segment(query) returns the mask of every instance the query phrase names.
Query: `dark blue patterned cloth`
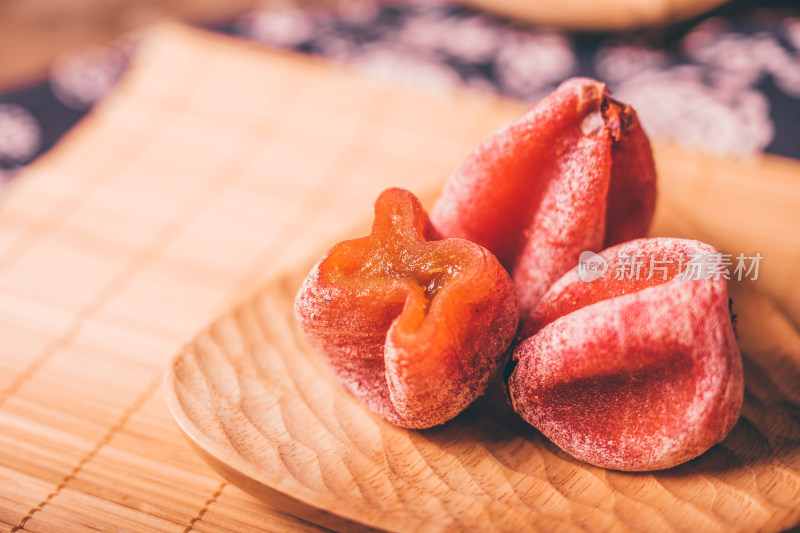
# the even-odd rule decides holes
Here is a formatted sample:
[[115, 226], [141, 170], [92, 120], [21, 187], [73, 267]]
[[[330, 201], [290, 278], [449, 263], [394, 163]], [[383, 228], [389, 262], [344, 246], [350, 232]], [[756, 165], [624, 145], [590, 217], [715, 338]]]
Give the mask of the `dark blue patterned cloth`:
[[[285, 47], [346, 62], [367, 75], [429, 91], [444, 92], [463, 85], [531, 101], [541, 98], [566, 78], [580, 74], [605, 81], [619, 99], [633, 104], [651, 135], [678, 141], [689, 147], [721, 155], [744, 157], [764, 151], [800, 159], [800, 7], [796, 2], [771, 2], [769, 7], [735, 2], [693, 21], [665, 29], [609, 35], [559, 32], [496, 17], [447, 3], [407, 2], [390, 4], [364, 0], [333, 11], [304, 10], [291, 3], [257, 11], [212, 29], [274, 46]], [[96, 47], [60, 59], [52, 68], [49, 80], [0, 95], [0, 178], [8, 179], [48, 149], [107, 92], [121, 75], [133, 49], [127, 39], [110, 46]]]

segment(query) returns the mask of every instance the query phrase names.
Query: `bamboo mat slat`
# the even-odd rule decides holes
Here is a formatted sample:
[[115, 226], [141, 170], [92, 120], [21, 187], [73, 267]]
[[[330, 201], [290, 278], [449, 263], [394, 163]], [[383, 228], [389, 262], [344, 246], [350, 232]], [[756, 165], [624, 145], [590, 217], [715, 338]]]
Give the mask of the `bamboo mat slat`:
[[[464, 91], [438, 96], [382, 85], [313, 59], [258, 49], [237, 41], [178, 26], [164, 26], [150, 31], [122, 84], [54, 149], [17, 179], [0, 205], [0, 531], [294, 531], [320, 528], [256, 500], [223, 481], [192, 452], [169, 415], [160, 385], [162, 374], [173, 354], [202, 326], [268, 278], [303, 262], [370, 219], [375, 196], [387, 186], [404, 186], [429, 201], [450, 172], [482, 138], [522, 110], [520, 104]], [[681, 178], [662, 187], [680, 213], [697, 208], [681, 191], [689, 187], [698, 198], [712, 197], [724, 203], [717, 190], [731, 187], [718, 178], [703, 186], [704, 159], [661, 159], [662, 174], [681, 173]], [[741, 233], [754, 243], [760, 233], [798, 221], [794, 210], [800, 187], [781, 185], [797, 168], [789, 165], [761, 183], [780, 185], [776, 208], [745, 215], [762, 221], [755, 231]], [[686, 224], [689, 232], [703, 231], [731, 248], [739, 244], [714, 229], [725, 221], [741, 224], [727, 203]], [[800, 259], [794, 250], [774, 259], [785, 281]], [[800, 310], [793, 296], [785, 295], [784, 308]], [[732, 175], [743, 181], [750, 169], [735, 168]], [[660, 210], [661, 222], [676, 212]]]

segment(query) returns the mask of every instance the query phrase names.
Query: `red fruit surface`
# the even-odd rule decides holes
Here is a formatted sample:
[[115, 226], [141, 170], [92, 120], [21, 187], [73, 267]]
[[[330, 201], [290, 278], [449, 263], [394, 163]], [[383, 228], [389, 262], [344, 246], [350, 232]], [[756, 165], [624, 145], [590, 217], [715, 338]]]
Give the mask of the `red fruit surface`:
[[632, 108], [611, 98], [604, 84], [587, 78], [574, 78], [566, 82], [530, 110], [483, 142], [449, 179], [430, 216], [434, 225], [444, 236], [465, 238], [481, 245], [493, 252], [513, 276], [523, 319], [529, 314], [552, 283], [576, 264], [580, 253], [585, 250], [597, 251], [620, 242], [645, 236], [652, 218], [655, 202], [655, 169], [649, 142]]
[[[605, 250], [600, 254], [610, 265], [604, 278], [588, 282], [581, 281], [577, 267], [558, 280], [541, 300], [526, 327], [531, 335], [516, 348], [512, 359], [517, 363], [507, 382], [512, 403], [519, 414], [570, 455], [597, 466], [619, 470], [640, 471], [663, 469], [678, 465], [701, 454], [729, 434], [738, 417], [743, 399], [742, 363], [731, 320], [725, 278], [714, 279], [713, 270], [707, 270], [697, 280], [687, 265], [696, 256], [713, 263], [718, 256], [712, 247], [696, 241], [660, 238], [634, 240]], [[617, 279], [620, 258], [636, 256], [644, 266], [639, 280]], [[651, 259], [659, 269], [647, 280]]]
[[498, 370], [517, 329], [518, 313], [512, 281], [495, 257], [482, 246], [460, 239], [439, 240], [417, 198], [403, 189], [387, 189], [376, 201], [372, 233], [367, 237], [341, 242], [328, 251], [307, 276], [295, 300], [295, 312], [302, 331], [336, 375], [366, 406], [396, 425], [409, 428], [425, 428], [440, 424], [456, 416], [484, 391], [488, 381]]

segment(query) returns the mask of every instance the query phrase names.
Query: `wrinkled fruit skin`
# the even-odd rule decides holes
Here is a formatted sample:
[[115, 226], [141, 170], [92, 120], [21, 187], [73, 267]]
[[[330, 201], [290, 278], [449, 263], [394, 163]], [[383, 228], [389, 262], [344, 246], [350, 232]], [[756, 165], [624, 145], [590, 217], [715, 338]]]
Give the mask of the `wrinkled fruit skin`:
[[316, 264], [304, 282], [295, 300], [295, 313], [303, 332], [341, 382], [372, 410], [396, 425], [408, 428], [424, 428], [441, 424], [457, 415], [484, 391], [488, 381], [505, 361], [505, 353], [517, 329], [518, 315], [512, 280], [494, 256], [483, 247], [461, 239], [439, 239], [417, 198], [403, 189], [388, 189], [382, 193], [375, 204], [375, 219], [370, 236], [338, 243]]
[[[714, 248], [696, 241], [660, 238], [634, 240], [606, 250], [600, 254], [610, 264], [605, 278], [585, 283], [578, 278], [577, 267], [558, 280], [541, 300], [524, 332], [531, 335], [514, 350], [513, 361], [517, 363], [507, 383], [514, 410], [567, 453], [585, 462], [605, 468], [630, 471], [667, 469], [697, 456], [727, 436], [738, 418], [743, 398], [742, 364], [731, 320], [725, 279], [684, 280], [677, 277], [679, 264], [687, 265], [693, 254], [714, 254]], [[648, 266], [651, 258], [672, 260], [672, 265], [649, 280], [616, 280], [617, 255], [637, 255]]]
[[585, 250], [597, 251], [618, 243], [645, 236], [653, 215], [656, 194], [654, 165], [650, 145], [633, 109], [612, 99], [604, 84], [587, 78], [574, 78], [566, 82], [526, 113], [482, 143], [449, 179], [431, 214], [432, 223], [444, 236], [464, 238], [480, 244], [494, 253], [511, 274], [515, 284], [523, 323], [552, 283], [576, 264], [580, 253]]

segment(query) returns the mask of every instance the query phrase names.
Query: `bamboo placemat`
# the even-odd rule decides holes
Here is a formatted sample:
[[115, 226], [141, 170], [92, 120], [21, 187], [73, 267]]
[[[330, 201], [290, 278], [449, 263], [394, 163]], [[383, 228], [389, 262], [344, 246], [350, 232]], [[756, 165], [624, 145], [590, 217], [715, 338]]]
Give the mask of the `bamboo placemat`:
[[[325, 248], [357, 224], [367, 224], [377, 192], [390, 185], [403, 186], [429, 199], [455, 166], [480, 139], [521, 111], [520, 104], [466, 92], [434, 96], [383, 86], [313, 59], [258, 48], [176, 25], [153, 30], [141, 46], [138, 58], [121, 86], [54, 150], [17, 179], [0, 208], [0, 531], [251, 531], [318, 530], [316, 525], [296, 518], [278, 502], [271, 508], [224, 482], [191, 452], [168, 413], [160, 386], [162, 373], [175, 352], [196, 330], [267, 278]], [[687, 222], [690, 233], [704, 232], [728, 246], [754, 242], [769, 229], [775, 249], [786, 247], [779, 276], [763, 286], [779, 295], [796, 263], [799, 189], [788, 180], [797, 173], [795, 165], [778, 161], [760, 174], [770, 203], [754, 215], [716, 205]], [[673, 202], [658, 213], [661, 221], [693, 211], [699, 202], [722, 201], [733, 180], [747, 180], [753, 169], [732, 164], [715, 173], [699, 157], [662, 158], [662, 193]], [[780, 303], [791, 310], [797, 301], [785, 293]], [[728, 199], [758, 196], [750, 187]]]
[[513, 105], [473, 96], [426, 97], [374, 84], [310, 58], [262, 50], [195, 30], [172, 26], [154, 30], [142, 45], [138, 59], [120, 87], [55, 149], [16, 180], [0, 210], [0, 530], [55, 531], [226, 531], [315, 529], [281, 512], [274, 511], [225, 483], [192, 453], [169, 416], [159, 385], [168, 361], [192, 334], [253, 285], [331, 243], [357, 221], [369, 221], [375, 196], [385, 187], [397, 184], [422, 193], [433, 191], [482, 136], [512, 115]]

